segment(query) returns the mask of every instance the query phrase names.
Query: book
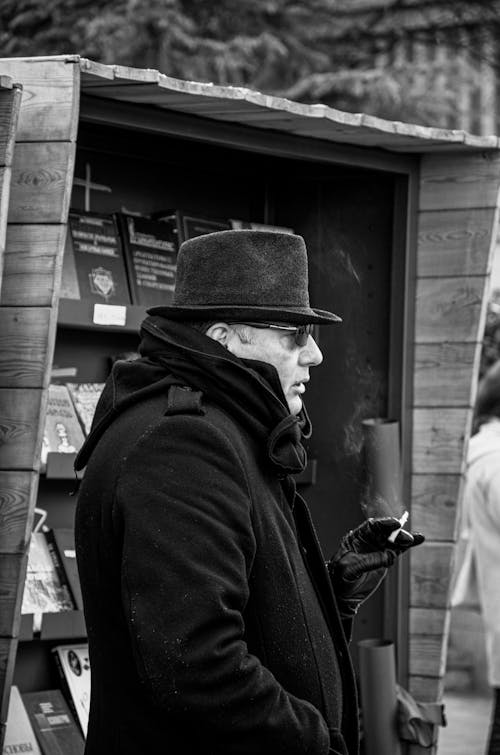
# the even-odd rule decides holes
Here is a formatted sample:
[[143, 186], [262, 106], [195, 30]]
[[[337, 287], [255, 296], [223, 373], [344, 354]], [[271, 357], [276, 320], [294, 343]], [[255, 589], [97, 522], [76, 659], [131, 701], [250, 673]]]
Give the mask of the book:
[[83, 603], [76, 557], [74, 531], [70, 528], [53, 528], [45, 533], [47, 542], [51, 544], [55, 550], [64, 573], [64, 577], [69, 587], [74, 605], [77, 610], [83, 610]]
[[210, 218], [188, 213], [181, 210], [167, 210], [153, 213], [152, 217], [161, 221], [173, 223], [176, 230], [179, 245], [184, 241], [190, 238], [209, 233], [224, 230], [230, 230], [232, 226], [229, 220]]
[[116, 217], [121, 236], [133, 304], [142, 305], [168, 304], [172, 300], [175, 284], [178, 245], [175, 231], [172, 223], [117, 212]]
[[3, 747], [3, 755], [14, 755], [14, 753], [29, 753], [32, 755], [42, 755], [27, 712], [17, 685], [11, 686], [5, 737]]
[[30, 540], [27, 569], [22, 602], [22, 614], [35, 614], [35, 631], [40, 631], [41, 625], [41, 614], [75, 610], [69, 586], [65, 578], [63, 566], [54, 548], [48, 541], [44, 532], [40, 531], [32, 533]]
[[84, 755], [85, 740], [60, 690], [55, 689], [21, 694], [30, 721], [43, 755]]
[[125, 262], [117, 227], [113, 216], [96, 213], [71, 211], [69, 215], [63, 264], [61, 288], [61, 298], [84, 299], [100, 303], [125, 305], [131, 303]]
[[48, 399], [41, 453], [42, 469], [44, 471], [48, 452], [67, 453], [77, 453], [83, 444], [85, 436], [67, 387], [65, 385], [49, 384]]
[[233, 230], [256, 230], [285, 233], [294, 234], [295, 232], [292, 228], [288, 227], [264, 223], [247, 221], [232, 219], [230, 223]]
[[85, 435], [89, 434], [98, 401], [104, 388], [104, 383], [66, 383], [66, 385], [78, 417], [84, 429]]
[[82, 731], [84, 738], [87, 734], [90, 701], [90, 681], [91, 675], [88, 648], [88, 644], [74, 645], [58, 645], [52, 649], [61, 680], [62, 687], [66, 694], [66, 698]]

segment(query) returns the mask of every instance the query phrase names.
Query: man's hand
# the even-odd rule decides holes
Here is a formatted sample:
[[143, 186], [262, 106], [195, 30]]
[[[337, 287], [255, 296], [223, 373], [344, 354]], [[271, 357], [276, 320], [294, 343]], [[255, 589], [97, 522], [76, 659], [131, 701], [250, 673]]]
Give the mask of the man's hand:
[[[409, 549], [422, 543], [425, 539], [422, 534], [403, 530], [399, 521], [395, 516], [377, 519], [371, 518], [346, 534], [342, 539], [338, 551], [328, 564], [329, 571], [342, 618], [350, 618], [355, 615], [361, 603], [375, 591], [385, 576], [387, 568], [391, 566], [399, 555]], [[389, 538], [391, 533], [400, 529], [393, 543]]]

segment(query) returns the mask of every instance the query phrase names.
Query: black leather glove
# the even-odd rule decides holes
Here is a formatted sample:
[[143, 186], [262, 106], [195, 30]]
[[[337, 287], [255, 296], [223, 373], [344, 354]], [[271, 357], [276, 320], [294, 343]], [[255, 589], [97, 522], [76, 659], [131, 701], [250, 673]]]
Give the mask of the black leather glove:
[[338, 551], [327, 565], [342, 618], [353, 618], [359, 607], [377, 588], [385, 576], [388, 568], [392, 565], [398, 556], [410, 548], [421, 544], [425, 539], [422, 534], [401, 529], [393, 543], [388, 539], [391, 533], [400, 528], [400, 521], [394, 517], [370, 518], [342, 538]]

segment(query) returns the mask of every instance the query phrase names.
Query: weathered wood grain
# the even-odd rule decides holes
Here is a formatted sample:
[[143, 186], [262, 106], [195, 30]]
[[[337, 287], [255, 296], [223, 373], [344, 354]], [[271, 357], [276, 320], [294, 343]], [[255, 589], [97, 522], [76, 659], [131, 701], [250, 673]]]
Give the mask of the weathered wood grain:
[[434, 406], [469, 406], [473, 405], [476, 390], [481, 344], [476, 342], [464, 343], [451, 343], [445, 341], [441, 343], [423, 344], [416, 343], [414, 350], [413, 397], [415, 406], [429, 407]]
[[498, 210], [494, 208], [432, 211], [420, 212], [418, 220], [418, 237], [417, 276], [446, 277], [454, 276], [485, 275], [491, 267], [491, 255], [494, 241], [493, 234], [498, 218]]
[[65, 223], [67, 219], [74, 171], [75, 144], [71, 142], [44, 142], [22, 143], [17, 142], [15, 151], [12, 170], [11, 191], [8, 219], [9, 223]]
[[5, 723], [7, 719], [8, 706], [10, 697], [10, 688], [12, 683], [18, 642], [17, 638], [5, 637], [0, 637], [0, 722]]
[[18, 126], [17, 141], [66, 140], [75, 140], [77, 132], [79, 100], [79, 73], [78, 57], [68, 55], [65, 59], [52, 60], [46, 59], [31, 59], [23, 60], [18, 58], [2, 59], [2, 71], [10, 76], [23, 87], [23, 91]]
[[48, 386], [50, 378], [50, 369], [53, 353], [53, 342], [55, 325], [52, 325], [53, 316], [51, 308], [29, 307], [6, 307], [0, 306], [0, 387], [9, 388], [31, 387], [36, 388]]
[[408, 690], [417, 701], [424, 702], [434, 702], [442, 699], [444, 684], [444, 678], [437, 676], [430, 676], [410, 675], [409, 679]]
[[489, 278], [479, 276], [472, 278], [459, 277], [445, 278], [422, 278], [417, 280], [416, 293], [415, 338], [416, 343], [469, 342], [476, 342], [480, 340], [485, 317], [486, 305], [485, 289]]
[[0, 388], [0, 470], [39, 470], [43, 423], [45, 415], [47, 396], [47, 390], [22, 388], [18, 389]]
[[4, 259], [3, 284], [1, 303], [5, 306], [31, 306], [36, 307], [53, 306], [56, 300], [62, 265], [66, 225], [22, 225], [7, 225], [6, 247]]
[[0, 288], [2, 284], [3, 260], [6, 241], [6, 233], [11, 181], [12, 172], [10, 167], [0, 167]]
[[472, 417], [472, 410], [463, 408], [415, 408], [413, 414], [413, 432], [412, 469], [414, 474], [462, 474], [464, 463], [465, 441], [469, 436]]
[[466, 154], [462, 152], [441, 154], [423, 155], [421, 162], [419, 205], [420, 210], [431, 210], [481, 208], [497, 208], [500, 180], [500, 158], [496, 150]]
[[448, 599], [450, 575], [453, 567], [454, 551], [454, 545], [449, 543], [426, 542], [413, 550], [408, 554], [410, 559], [410, 607], [446, 609], [448, 603]]
[[446, 649], [443, 644], [443, 638], [441, 635], [419, 634], [411, 634], [409, 658], [409, 674], [428, 676], [444, 676], [446, 657]]
[[457, 519], [457, 512], [462, 493], [463, 477], [459, 474], [419, 474], [412, 476], [411, 513], [411, 526], [433, 540], [454, 541], [456, 537]]
[[10, 166], [12, 161], [19, 112], [21, 99], [21, 89], [17, 86], [10, 89], [0, 89], [0, 166]]
[[26, 573], [27, 554], [4, 554], [0, 553], [0, 636], [5, 637], [13, 637], [17, 636], [19, 632], [20, 616], [23, 594], [23, 590], [18, 589], [20, 585], [24, 585]]
[[32, 527], [33, 514], [38, 488], [38, 476], [35, 472], [25, 471], [0, 471], [0, 553], [23, 553], [28, 543]]
[[450, 613], [448, 609], [442, 608], [421, 608], [413, 607], [409, 609], [409, 629], [410, 635], [421, 635], [426, 634], [434, 636], [440, 636], [447, 635], [450, 623]]

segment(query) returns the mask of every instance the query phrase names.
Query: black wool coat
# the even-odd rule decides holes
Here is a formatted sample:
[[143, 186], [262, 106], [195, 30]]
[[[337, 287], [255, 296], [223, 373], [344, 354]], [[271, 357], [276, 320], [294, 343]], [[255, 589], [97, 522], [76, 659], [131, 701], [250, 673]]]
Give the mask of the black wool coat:
[[[212, 397], [205, 370], [188, 385], [181, 364], [192, 366], [193, 349], [204, 353], [251, 406], [260, 396], [262, 377], [197, 332], [188, 350], [176, 344], [175, 376], [150, 348], [139, 362], [119, 365], [108, 382], [89, 440], [80, 457], [79, 466], [88, 462], [78, 498], [75, 533], [90, 652], [92, 687], [86, 755], [124, 755], [154, 752], [171, 754], [356, 755], [358, 751], [357, 699], [347, 644], [327, 571], [305, 502], [296, 493], [292, 477], [270, 463], [264, 436]], [[165, 337], [182, 343], [177, 327]]]

